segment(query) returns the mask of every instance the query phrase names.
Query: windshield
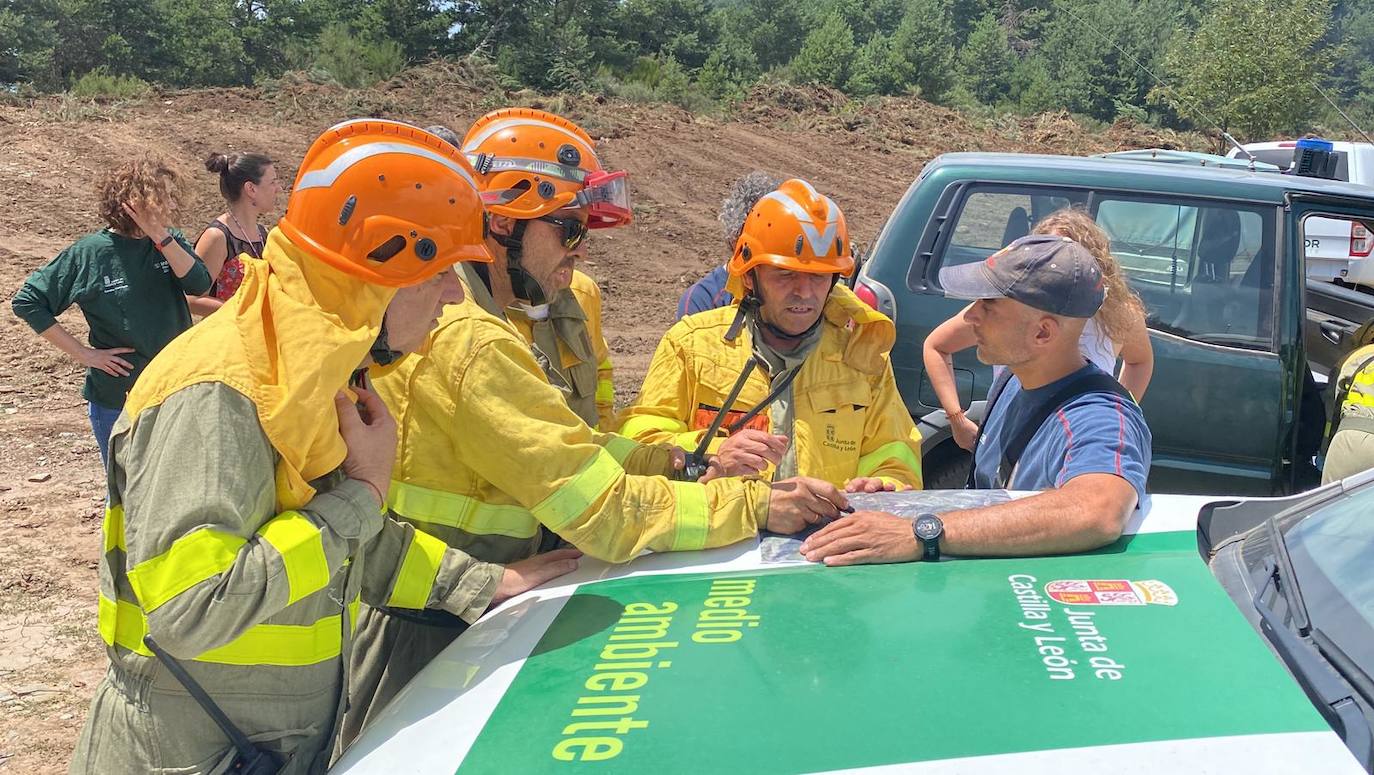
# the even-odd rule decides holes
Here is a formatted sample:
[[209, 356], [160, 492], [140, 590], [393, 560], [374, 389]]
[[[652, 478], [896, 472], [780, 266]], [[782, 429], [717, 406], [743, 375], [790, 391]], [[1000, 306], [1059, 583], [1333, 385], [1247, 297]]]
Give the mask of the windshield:
[[1322, 506], [1288, 527], [1284, 535], [1303, 598], [1313, 624], [1321, 629], [1367, 672], [1374, 669], [1374, 562], [1374, 487], [1367, 487]]

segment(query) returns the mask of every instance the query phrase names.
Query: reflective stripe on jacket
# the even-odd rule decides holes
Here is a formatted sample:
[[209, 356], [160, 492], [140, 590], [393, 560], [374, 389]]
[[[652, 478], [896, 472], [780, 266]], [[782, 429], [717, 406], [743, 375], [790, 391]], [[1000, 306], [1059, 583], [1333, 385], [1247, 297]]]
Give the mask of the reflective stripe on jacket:
[[1352, 416], [1374, 419], [1374, 345], [1367, 345], [1350, 353], [1343, 361], [1335, 382], [1338, 388], [1346, 391], [1340, 410], [1340, 416]]
[[[791, 387], [796, 406], [792, 444], [797, 448], [797, 475], [821, 478], [839, 486], [856, 477], [878, 477], [903, 487], [921, 488], [920, 436], [898, 393], [888, 355], [896, 334], [892, 322], [857, 299], [848, 288], [836, 285], [824, 306], [823, 335]], [[636, 403], [621, 413], [621, 433], [640, 442], [666, 442], [693, 450], [752, 354], [751, 338], [747, 328], [732, 342], [724, 339], [738, 308], [734, 305], [685, 317], [670, 328], [656, 350]], [[768, 392], [768, 377], [756, 368], [731, 410], [742, 413], [757, 404]], [[721, 438], [710, 443], [710, 452], [718, 450]]]
[[766, 519], [769, 489], [765, 483], [727, 480], [701, 484], [670, 481], [662, 475], [671, 466], [668, 448], [637, 444], [614, 434], [604, 434], [587, 427], [561, 400], [512, 326], [467, 301], [447, 307], [425, 355], [408, 358], [373, 383], [399, 422], [399, 448], [389, 502], [393, 514], [488, 562], [512, 562], [532, 555], [540, 543], [541, 528], [553, 532], [590, 555], [613, 562], [627, 561], [646, 549], [661, 551], [719, 546], [753, 536]]
[[[110, 497], [104, 520], [97, 623], [117, 683], [152, 687], [159, 697], [181, 696], [144, 710], [156, 726], [125, 731], [146, 740], [128, 746], [111, 739], [109, 728], [127, 721], [93, 712], [88, 722], [90, 745], [79, 750], [75, 771], [142, 771], [154, 766], [187, 766], [228, 745], [221, 735], [198, 732], [201, 739], [169, 742], [183, 723], [188, 731], [205, 725], [203, 714], [184, 715], [190, 700], [142, 643], [147, 633], [182, 663], [216, 701], [252, 695], [262, 708], [230, 717], [252, 735], [296, 730], [306, 718], [321, 749], [302, 753], [301, 762], [328, 755], [329, 740], [342, 708], [341, 677], [360, 602], [409, 607], [442, 607], [473, 621], [481, 614], [495, 589], [501, 567], [477, 562], [408, 526], [384, 518], [367, 486], [336, 473], [310, 483], [317, 494], [298, 508], [280, 509], [274, 497], [278, 457], [256, 420], [256, 408], [244, 395], [221, 383], [203, 382], [184, 388], [131, 419], [122, 415], [111, 439]], [[124, 757], [151, 750], [164, 765]]]
[[339, 473], [348, 449], [339, 432], [334, 398], [371, 347], [394, 290], [368, 285], [310, 257], [273, 230], [262, 260], [244, 259], [245, 281], [222, 310], [177, 338], [153, 360], [134, 387], [112, 435], [97, 625], [112, 666], [95, 699], [72, 768], [87, 772], [201, 771], [230, 745], [143, 644], [145, 633], [179, 661], [247, 734], [292, 758], [288, 771], [323, 771], [343, 704], [342, 681], [359, 602], [409, 607], [440, 607], [472, 621], [485, 609], [503, 569], [446, 549], [440, 541], [387, 518], [368, 487]]

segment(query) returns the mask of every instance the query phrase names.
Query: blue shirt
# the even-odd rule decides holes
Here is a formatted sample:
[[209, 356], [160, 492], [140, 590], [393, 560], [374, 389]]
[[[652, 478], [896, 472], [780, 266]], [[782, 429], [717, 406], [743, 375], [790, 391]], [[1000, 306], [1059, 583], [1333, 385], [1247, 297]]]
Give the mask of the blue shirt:
[[687, 315], [727, 306], [733, 301], [733, 296], [725, 290], [728, 278], [728, 273], [724, 266], [718, 266], [700, 280], [690, 286], [680, 299], [677, 318], [679, 319]]
[[[1152, 436], [1138, 405], [1113, 393], [1095, 392], [1079, 396], [1047, 418], [1023, 451], [1007, 485], [1009, 489], [1037, 491], [1060, 487], [1078, 475], [1093, 473], [1113, 474], [1130, 482], [1143, 502], [1151, 459]], [[1004, 449], [1023, 421], [1071, 379], [1091, 372], [1106, 373], [1088, 363], [1081, 370], [1035, 390], [1023, 390], [1018, 378], [1012, 376], [983, 426], [977, 452], [974, 486], [979, 489], [993, 489]]]

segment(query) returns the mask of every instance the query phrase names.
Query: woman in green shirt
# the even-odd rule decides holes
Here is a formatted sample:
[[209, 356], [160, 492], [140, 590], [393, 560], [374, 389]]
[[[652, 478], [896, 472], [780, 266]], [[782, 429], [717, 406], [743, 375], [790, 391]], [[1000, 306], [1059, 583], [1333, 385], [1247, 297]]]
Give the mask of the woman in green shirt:
[[[11, 302], [15, 313], [51, 344], [88, 369], [82, 396], [88, 401], [90, 422], [105, 464], [110, 431], [123, 406], [125, 397], [145, 365], [170, 341], [192, 325], [185, 294], [201, 295], [210, 289], [213, 279], [179, 231], [168, 228], [180, 206], [179, 178], [169, 165], [156, 159], [142, 158], [125, 162], [106, 173], [98, 183], [99, 213], [108, 228], [82, 237], [28, 277]], [[88, 346], [80, 343], [55, 318], [75, 303], [80, 308], [89, 326]]]

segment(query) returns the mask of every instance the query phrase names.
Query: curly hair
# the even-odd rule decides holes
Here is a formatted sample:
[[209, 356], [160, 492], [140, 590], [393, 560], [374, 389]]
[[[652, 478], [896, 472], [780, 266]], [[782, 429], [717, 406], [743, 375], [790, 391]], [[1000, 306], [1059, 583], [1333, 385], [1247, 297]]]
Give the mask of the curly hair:
[[458, 149], [462, 150], [462, 141], [453, 130], [444, 125], [433, 125], [425, 128], [425, 131], [438, 137]]
[[733, 251], [743, 228], [744, 223], [753, 207], [765, 195], [777, 189], [785, 180], [766, 172], [755, 170], [736, 180], [722, 203], [718, 218], [728, 249]]
[[1051, 213], [1033, 226], [1032, 234], [1052, 234], [1067, 237], [1082, 245], [1098, 260], [1106, 290], [1106, 297], [1096, 317], [1108, 338], [1119, 345], [1137, 323], [1145, 318], [1145, 307], [1139, 296], [1128, 284], [1117, 261], [1111, 253], [1109, 237], [1086, 210], [1076, 207], [1067, 207]]
[[155, 157], [146, 156], [124, 162], [109, 170], [98, 180], [96, 187], [99, 216], [115, 231], [129, 235], [140, 234], [138, 227], [122, 207], [126, 204], [132, 204], [164, 222], [170, 222], [173, 214], [180, 208], [184, 194], [182, 180], [169, 163]]

